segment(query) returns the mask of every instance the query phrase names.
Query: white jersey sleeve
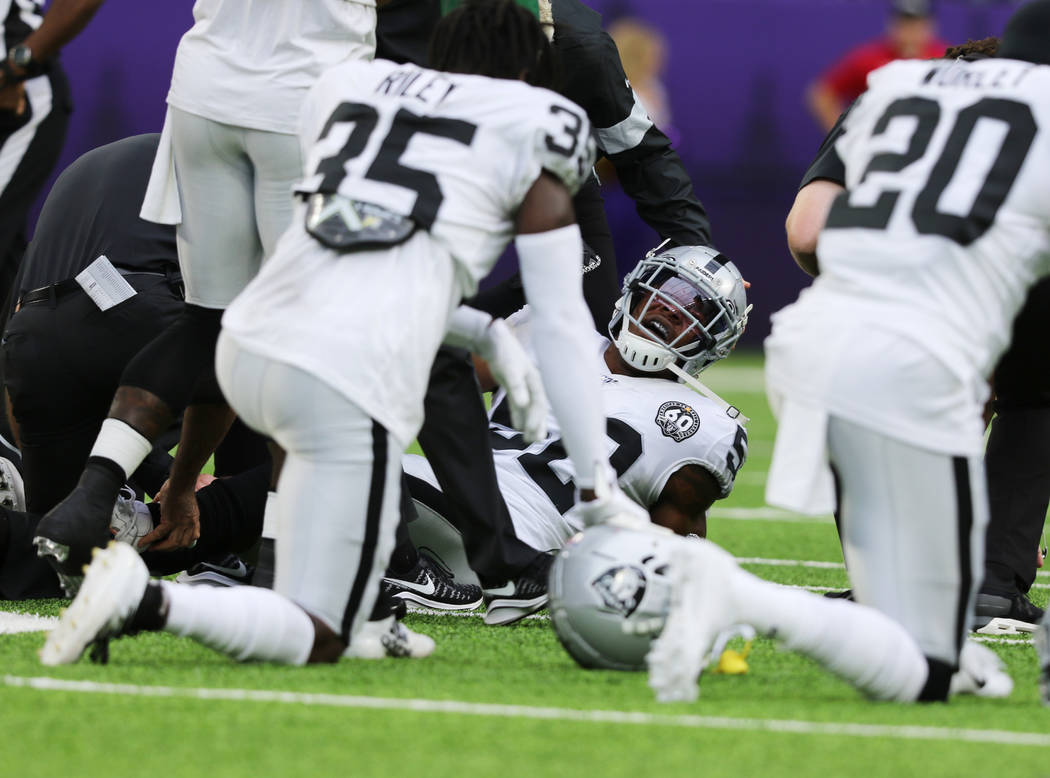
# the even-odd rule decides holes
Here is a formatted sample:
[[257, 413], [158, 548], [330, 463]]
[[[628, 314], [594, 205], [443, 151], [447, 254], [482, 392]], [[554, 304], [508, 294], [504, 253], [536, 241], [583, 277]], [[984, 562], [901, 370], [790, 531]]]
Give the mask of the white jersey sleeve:
[[542, 170], [549, 172], [565, 184], [571, 193], [575, 194], [592, 170], [596, 154], [596, 145], [592, 135], [590, 123], [583, 109], [561, 96], [543, 89], [540, 93], [539, 106], [540, 118], [532, 133], [532, 157]]

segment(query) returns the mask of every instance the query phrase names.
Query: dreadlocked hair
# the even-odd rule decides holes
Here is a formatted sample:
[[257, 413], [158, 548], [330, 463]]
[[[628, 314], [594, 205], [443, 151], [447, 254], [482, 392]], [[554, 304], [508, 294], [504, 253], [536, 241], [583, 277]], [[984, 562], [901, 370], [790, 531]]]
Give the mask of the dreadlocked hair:
[[549, 87], [554, 83], [555, 69], [552, 49], [536, 18], [512, 0], [468, 0], [439, 21], [430, 43], [428, 65], [438, 70], [517, 80], [522, 78], [531, 85]]
[[951, 59], [975, 57], [979, 58], [984, 57], [996, 57], [1001, 39], [994, 37], [989, 37], [978, 40], [969, 39], [966, 43], [947, 48], [943, 58], [947, 59]]

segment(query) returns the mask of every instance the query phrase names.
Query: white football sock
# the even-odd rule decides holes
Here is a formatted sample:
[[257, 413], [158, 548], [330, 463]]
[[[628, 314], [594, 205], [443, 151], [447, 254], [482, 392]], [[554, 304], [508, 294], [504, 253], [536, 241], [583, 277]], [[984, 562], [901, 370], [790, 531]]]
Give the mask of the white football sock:
[[198, 587], [161, 581], [168, 604], [168, 613], [165, 631], [191, 638], [240, 661], [251, 660], [272, 661], [295, 665], [305, 664], [313, 647], [315, 632], [311, 619], [303, 610], [286, 598], [268, 589], [246, 586], [224, 589], [202, 586]]
[[779, 640], [786, 646], [815, 660], [827, 669], [877, 699], [904, 701], [916, 701], [927, 679], [928, 665], [919, 647], [902, 626], [881, 612], [849, 601], [828, 598], [768, 582], [740, 570], [734, 578], [733, 601], [738, 603], [740, 620], [751, 625], [761, 633]]
[[278, 509], [277, 494], [275, 490], [268, 491], [266, 502], [264, 508], [263, 525], [261, 536], [267, 539], [275, 539], [277, 534], [278, 520]]
[[111, 460], [121, 468], [127, 478], [136, 470], [152, 449], [152, 443], [132, 427], [119, 419], [106, 418], [103, 423], [89, 456], [102, 457]]

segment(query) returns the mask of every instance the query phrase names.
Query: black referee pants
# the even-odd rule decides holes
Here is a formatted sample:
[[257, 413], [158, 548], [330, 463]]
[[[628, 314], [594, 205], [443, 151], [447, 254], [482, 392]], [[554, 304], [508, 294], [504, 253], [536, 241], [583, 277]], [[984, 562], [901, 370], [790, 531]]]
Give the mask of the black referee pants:
[[178, 282], [161, 275], [132, 274], [125, 277], [138, 294], [103, 313], [85, 293], [78, 289], [57, 299], [26, 305], [14, 314], [8, 324], [3, 337], [4, 379], [14, 422], [19, 429], [28, 511], [43, 515], [75, 488], [100, 427], [108, 412], [124, 366], [147, 343], [177, 317], [183, 306]]
[[1032, 287], [1025, 304], [1015, 320], [1011, 345], [996, 367], [994, 377], [996, 418], [992, 422], [985, 458], [991, 512], [986, 544], [985, 578], [982, 591], [1007, 597], [1015, 591], [1027, 592], [1037, 576], [1036, 552], [1050, 500], [1050, 356], [1047, 352], [1046, 337], [1050, 329], [1050, 278], [1044, 278]]

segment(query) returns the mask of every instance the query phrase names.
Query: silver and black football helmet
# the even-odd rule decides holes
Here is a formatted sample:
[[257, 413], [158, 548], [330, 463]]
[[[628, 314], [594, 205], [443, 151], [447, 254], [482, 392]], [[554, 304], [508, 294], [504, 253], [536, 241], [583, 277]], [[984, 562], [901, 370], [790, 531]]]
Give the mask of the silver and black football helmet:
[[668, 530], [656, 526], [642, 530], [604, 524], [589, 528], [570, 539], [553, 561], [549, 581], [549, 607], [555, 633], [568, 652], [582, 667], [624, 670], [643, 670], [651, 641], [660, 633], [670, 605], [670, 585], [668, 565], [674, 545], [684, 541]]
[[[624, 279], [623, 291], [609, 325], [609, 334], [625, 362], [637, 370], [655, 373], [665, 371], [671, 363], [694, 378], [709, 365], [729, 355], [745, 329], [749, 311], [744, 280], [735, 265], [716, 249], [704, 246], [682, 246], [660, 252], [650, 251]], [[683, 320], [681, 331], [676, 334], [667, 327], [667, 316]]]

